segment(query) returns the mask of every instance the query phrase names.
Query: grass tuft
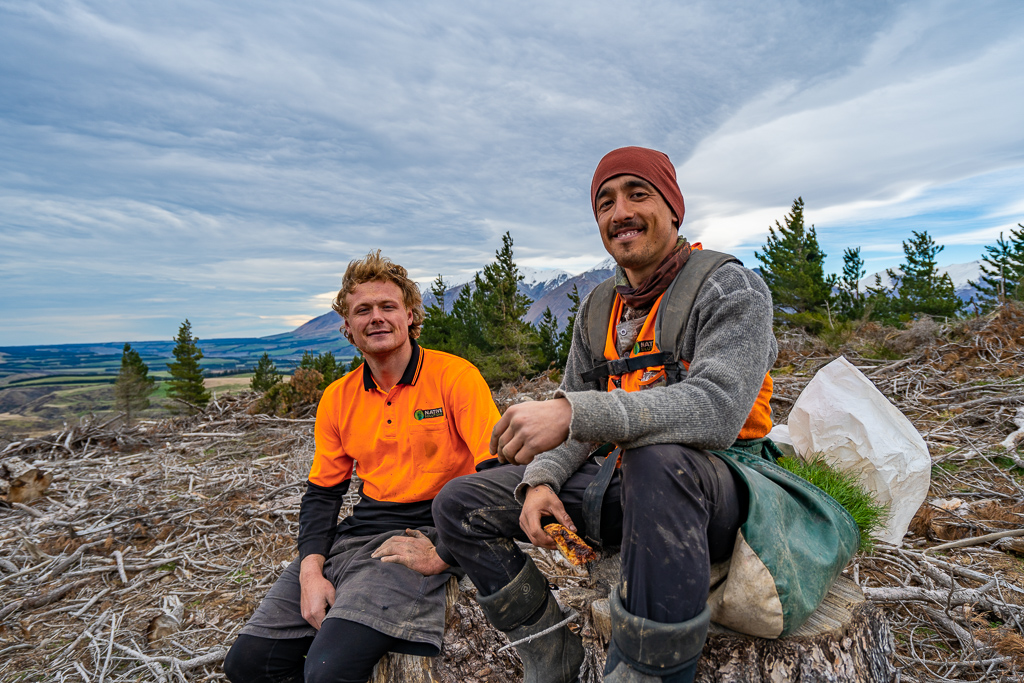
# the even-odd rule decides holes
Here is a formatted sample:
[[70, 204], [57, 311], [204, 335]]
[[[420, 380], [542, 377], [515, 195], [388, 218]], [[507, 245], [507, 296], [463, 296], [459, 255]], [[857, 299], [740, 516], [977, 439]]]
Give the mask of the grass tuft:
[[829, 465], [820, 455], [811, 460], [806, 461], [799, 458], [789, 457], [782, 458], [777, 462], [783, 468], [817, 486], [833, 498], [849, 512], [855, 521], [860, 531], [859, 552], [868, 553], [873, 551], [874, 543], [873, 532], [882, 529], [889, 516], [889, 506], [878, 502], [874, 495], [863, 487], [855, 474], [842, 472]]

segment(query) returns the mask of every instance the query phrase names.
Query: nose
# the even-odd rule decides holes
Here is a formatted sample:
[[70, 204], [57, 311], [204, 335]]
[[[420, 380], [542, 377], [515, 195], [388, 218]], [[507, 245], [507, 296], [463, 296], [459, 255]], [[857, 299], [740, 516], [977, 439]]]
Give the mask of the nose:
[[613, 224], [619, 224], [633, 217], [634, 212], [629, 201], [623, 198], [617, 198], [614, 205], [612, 217]]

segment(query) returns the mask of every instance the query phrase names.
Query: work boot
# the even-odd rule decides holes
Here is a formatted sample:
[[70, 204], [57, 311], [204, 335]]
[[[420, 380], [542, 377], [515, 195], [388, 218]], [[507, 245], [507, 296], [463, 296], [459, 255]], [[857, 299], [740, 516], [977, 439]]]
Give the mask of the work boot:
[[612, 633], [604, 675], [604, 683], [693, 683], [697, 664], [705, 642], [710, 621], [710, 609], [706, 607], [699, 615], [685, 622], [671, 624], [657, 622], [628, 613], [622, 605], [617, 587], [612, 590], [609, 599]]
[[[542, 632], [560, 622], [565, 618], [547, 585], [547, 581], [529, 557], [523, 569], [509, 584], [490, 596], [477, 596], [477, 601], [493, 626], [505, 632], [512, 644]], [[515, 645], [524, 667], [524, 683], [571, 683], [578, 680], [579, 670], [585, 656], [581, 638], [570, 630], [566, 624], [562, 626], [533, 640]], [[539, 612], [541, 616], [531, 623], [525, 623]]]

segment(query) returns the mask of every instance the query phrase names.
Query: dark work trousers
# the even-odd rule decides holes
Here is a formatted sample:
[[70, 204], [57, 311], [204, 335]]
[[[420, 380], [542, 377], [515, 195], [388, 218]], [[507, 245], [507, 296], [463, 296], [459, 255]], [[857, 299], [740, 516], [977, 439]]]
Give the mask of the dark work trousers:
[[[602, 504], [601, 535], [605, 547], [621, 544], [620, 596], [628, 613], [663, 623], [678, 623], [691, 619], [703, 610], [709, 594], [710, 564], [730, 557], [737, 532], [746, 517], [746, 491], [719, 457], [708, 452], [674, 444], [660, 444], [623, 451], [620, 470], [610, 483]], [[510, 582], [523, 568], [527, 559], [512, 540], [529, 541], [519, 525], [521, 507], [513, 495], [526, 467], [506, 465], [451, 480], [432, 503], [442, 560], [462, 567], [483, 595], [492, 595]], [[582, 510], [583, 492], [597, 474], [598, 464], [589, 460], [562, 486], [559, 497], [582, 536], [586, 531]]]
[[235, 683], [366, 683], [378, 661], [388, 651], [432, 657], [438, 653], [436, 646], [427, 643], [406, 641], [385, 634], [365, 625], [339, 618], [326, 618], [316, 636], [283, 639], [265, 638], [246, 634], [240, 635], [225, 657], [224, 669], [228, 679]]

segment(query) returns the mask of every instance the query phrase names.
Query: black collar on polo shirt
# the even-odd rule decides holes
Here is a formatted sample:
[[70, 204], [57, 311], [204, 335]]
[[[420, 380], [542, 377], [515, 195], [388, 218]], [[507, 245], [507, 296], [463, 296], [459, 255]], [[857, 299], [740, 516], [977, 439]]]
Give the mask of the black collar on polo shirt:
[[[410, 337], [410, 341], [412, 352], [409, 363], [397, 384], [415, 385], [418, 376], [420, 349], [416, 340]], [[363, 369], [363, 383], [365, 391], [370, 391], [371, 389], [378, 388], [368, 364], [365, 360], [362, 365]]]

